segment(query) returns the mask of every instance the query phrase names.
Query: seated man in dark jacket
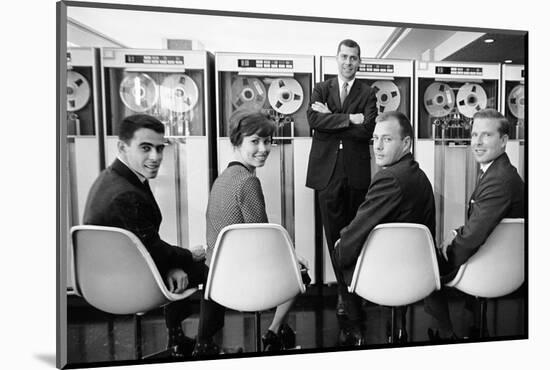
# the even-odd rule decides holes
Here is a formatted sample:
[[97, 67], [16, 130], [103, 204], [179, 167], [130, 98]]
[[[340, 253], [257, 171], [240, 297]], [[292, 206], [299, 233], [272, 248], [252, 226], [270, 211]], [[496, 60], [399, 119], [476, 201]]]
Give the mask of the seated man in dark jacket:
[[[464, 225], [455, 230], [451, 230], [448, 236], [439, 247], [440, 254], [438, 258], [442, 283], [447, 283], [455, 277], [461, 265], [467, 262], [469, 258], [473, 256], [487, 239], [493, 230], [503, 218], [523, 218], [525, 210], [524, 197], [524, 184], [516, 169], [511, 163], [505, 151], [510, 128], [510, 124], [502, 114], [493, 109], [487, 109], [477, 112], [473, 117], [473, 123], [471, 135], [471, 148], [474, 159], [479, 165], [478, 181], [469, 200], [467, 218]], [[437, 320], [441, 338], [454, 336], [444, 290], [431, 295], [427, 301], [426, 310]], [[468, 299], [465, 304], [473, 313], [476, 318], [480, 313], [475, 311], [476, 305]], [[472, 330], [473, 334], [478, 332], [475, 318]]]
[[[360, 206], [355, 217], [350, 224], [339, 232], [341, 237], [335, 249], [335, 258], [343, 272], [346, 285], [350, 284], [357, 260], [364, 244], [372, 230], [379, 224], [397, 222], [424, 224], [434, 237], [435, 231], [435, 203], [432, 187], [428, 179], [415, 160], [410, 152], [413, 139], [413, 130], [407, 117], [399, 112], [386, 112], [377, 117], [373, 136], [374, 142], [373, 146], [376, 164], [381, 167], [372, 180], [364, 201]], [[405, 335], [403, 327], [401, 331]]]
[[[118, 156], [109, 168], [104, 170], [95, 181], [88, 196], [83, 219], [84, 224], [117, 227], [131, 231], [139, 238], [148, 251], [164, 279], [169, 290], [175, 293], [181, 293], [188, 286], [195, 286], [206, 281], [207, 269], [204, 263], [204, 251], [197, 250], [192, 252], [184, 248], [170, 245], [161, 239], [158, 232], [162, 219], [161, 213], [147, 181], [156, 177], [163, 159], [164, 139], [164, 125], [155, 118], [144, 114], [139, 114], [127, 117], [120, 123], [118, 147]], [[181, 301], [169, 304], [165, 309], [165, 317], [169, 336], [168, 345], [174, 355], [179, 356], [192, 353], [195, 341], [186, 337], [181, 329], [181, 321], [190, 314], [189, 303]]]

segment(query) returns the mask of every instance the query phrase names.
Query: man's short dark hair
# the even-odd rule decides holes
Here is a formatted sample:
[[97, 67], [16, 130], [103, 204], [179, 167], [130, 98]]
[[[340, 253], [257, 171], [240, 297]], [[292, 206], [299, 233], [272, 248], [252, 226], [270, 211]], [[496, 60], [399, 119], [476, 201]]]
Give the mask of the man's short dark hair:
[[398, 111], [389, 111], [381, 114], [376, 117], [376, 124], [383, 121], [387, 121], [393, 118], [396, 119], [400, 127], [401, 139], [403, 139], [408, 136], [413, 140], [414, 138], [414, 132], [411, 124], [409, 120], [406, 115]]
[[256, 134], [261, 137], [272, 137], [276, 128], [275, 122], [266, 115], [259, 112], [235, 112], [230, 119], [229, 132], [229, 136], [231, 144], [236, 147], [241, 145], [244, 137]]
[[474, 122], [477, 119], [492, 119], [496, 120], [499, 124], [498, 131], [501, 138], [504, 134], [509, 136], [510, 132], [510, 124], [506, 117], [496, 110], [492, 108], [488, 108], [479, 111], [474, 114], [473, 118]]
[[343, 39], [339, 44], [337, 50], [337, 56], [339, 53], [342, 45], [343, 45], [350, 48], [357, 48], [358, 50], [358, 56], [360, 59], [361, 55], [361, 50], [359, 44], [353, 40], [349, 39]]
[[119, 127], [119, 135], [118, 133], [119, 140], [129, 143], [133, 137], [135, 132], [136, 131], [142, 128], [150, 129], [160, 134], [164, 134], [165, 130], [164, 124], [154, 117], [146, 114], [136, 114], [134, 115], [128, 116], [123, 119]]

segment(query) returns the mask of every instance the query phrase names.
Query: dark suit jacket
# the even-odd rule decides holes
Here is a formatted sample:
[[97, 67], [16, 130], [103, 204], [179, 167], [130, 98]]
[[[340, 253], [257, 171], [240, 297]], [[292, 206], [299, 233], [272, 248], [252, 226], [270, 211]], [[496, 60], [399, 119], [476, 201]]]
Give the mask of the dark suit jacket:
[[[309, 125], [314, 131], [312, 146], [310, 153], [306, 184], [308, 187], [318, 190], [323, 190], [328, 184], [336, 162], [339, 142], [343, 141], [343, 153], [346, 173], [351, 186], [357, 189], [366, 189], [370, 182], [370, 156], [369, 145], [374, 128], [377, 111], [375, 90], [356, 78], [342, 107], [340, 103], [340, 93], [337, 77], [320, 83], [315, 86], [307, 113]], [[327, 104], [332, 113], [326, 114], [316, 112], [311, 109], [311, 104], [317, 101]], [[349, 114], [355, 114], [362, 112], [365, 118], [362, 125], [352, 124], [349, 119]]]
[[486, 240], [498, 223], [504, 218], [524, 218], [524, 184], [515, 167], [512, 166], [506, 153], [504, 153], [493, 162], [479, 181], [470, 198], [468, 210], [468, 216], [465, 225], [456, 230], [457, 235], [447, 250], [449, 261], [442, 269], [443, 281], [448, 281], [454, 277], [459, 268], [463, 264], [473, 255]]
[[162, 218], [160, 210], [153, 195], [130, 169], [117, 158], [111, 166], [104, 170], [96, 180], [93, 185], [88, 196], [83, 219], [83, 224], [117, 227], [131, 231], [139, 238], [146, 248], [163, 277], [170, 268], [180, 268], [187, 272], [194, 267], [191, 252], [186, 249], [173, 246], [161, 240], [158, 232]]
[[358, 209], [356, 216], [350, 224], [341, 231], [341, 238], [339, 246], [335, 250], [335, 257], [343, 271], [346, 284], [350, 284], [358, 257], [369, 234], [378, 224], [399, 222], [424, 224], [428, 228], [434, 238], [435, 232], [435, 202], [432, 187], [424, 172], [420, 169], [418, 164], [410, 153], [402, 157], [399, 161], [388, 167], [377, 172], [368, 190], [365, 200]]

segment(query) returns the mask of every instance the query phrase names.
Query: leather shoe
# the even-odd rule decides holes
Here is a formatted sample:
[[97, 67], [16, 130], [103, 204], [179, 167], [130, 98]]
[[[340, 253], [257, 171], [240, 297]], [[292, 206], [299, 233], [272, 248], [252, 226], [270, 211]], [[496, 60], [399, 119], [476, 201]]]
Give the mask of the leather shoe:
[[459, 339], [454, 333], [449, 337], [441, 337], [439, 332], [438, 330], [434, 330], [430, 328], [429, 327], [428, 332], [429, 341], [434, 344], [445, 344], [454, 343], [458, 341]]
[[191, 355], [195, 346], [195, 340], [184, 335], [183, 331], [180, 327], [172, 329], [171, 327], [168, 331], [168, 341], [167, 348], [169, 352], [172, 357], [187, 357]]
[[282, 343], [280, 337], [272, 331], [268, 329], [267, 333], [262, 336], [263, 351], [266, 352], [280, 351], [283, 348]]
[[280, 339], [282, 346], [283, 349], [292, 349], [296, 347], [296, 335], [294, 331], [288, 324], [284, 323], [285, 324], [281, 325], [279, 329], [277, 334]]
[[339, 334], [338, 341], [338, 346], [359, 346], [367, 344], [363, 335], [359, 329], [341, 329]]
[[209, 340], [202, 342], [197, 341], [193, 351], [192, 354], [193, 357], [198, 357], [211, 356], [220, 354], [220, 350], [219, 346], [214, 343], [212, 339], [209, 339]]

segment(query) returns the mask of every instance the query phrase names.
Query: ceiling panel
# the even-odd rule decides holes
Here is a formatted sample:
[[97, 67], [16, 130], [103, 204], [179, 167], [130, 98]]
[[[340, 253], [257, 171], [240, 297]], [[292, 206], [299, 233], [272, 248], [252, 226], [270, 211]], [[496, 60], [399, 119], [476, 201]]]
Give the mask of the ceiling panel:
[[[136, 48], [164, 48], [164, 39], [190, 39], [200, 41], [206, 50], [215, 51], [249, 51], [271, 53], [290, 53], [328, 55], [334, 55], [339, 41], [345, 38], [355, 39], [362, 47], [362, 56], [374, 57], [396, 27], [375, 26], [265, 19], [204, 15], [151, 12], [125, 10], [69, 7], [67, 13], [69, 18], [129, 47]], [[69, 33], [68, 40], [73, 41]]]
[[[504, 63], [505, 60], [510, 60], [515, 64], [525, 64], [526, 45], [527, 33], [487, 33], [447, 57], [443, 60], [452, 61], [465, 61], [495, 63]], [[483, 40], [490, 39], [494, 39], [494, 43], [487, 43]]]

